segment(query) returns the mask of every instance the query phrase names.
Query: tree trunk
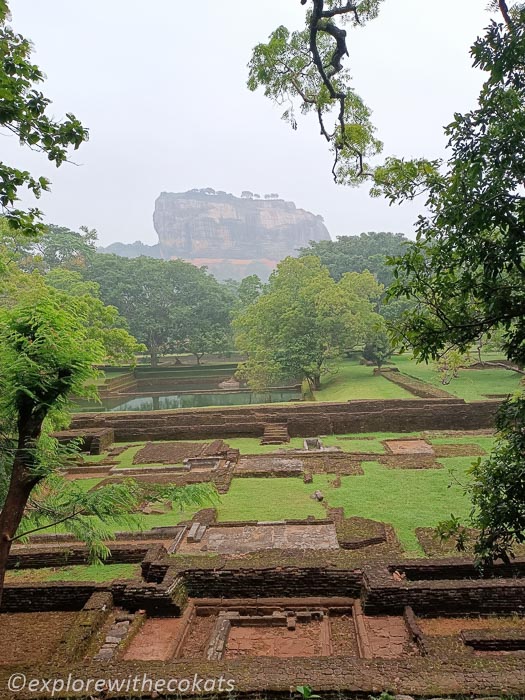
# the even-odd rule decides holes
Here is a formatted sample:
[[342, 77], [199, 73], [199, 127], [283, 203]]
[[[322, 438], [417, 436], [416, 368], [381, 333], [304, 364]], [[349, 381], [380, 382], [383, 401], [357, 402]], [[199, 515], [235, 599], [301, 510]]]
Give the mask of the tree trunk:
[[11, 547], [24, 513], [28, 500], [33, 489], [42, 479], [42, 475], [36, 476], [32, 470], [35, 463], [35, 449], [47, 411], [45, 407], [34, 413], [32, 399], [26, 396], [25, 403], [21, 402], [17, 424], [18, 440], [11, 473], [8, 492], [0, 514], [0, 607], [2, 599], [7, 562]]
[[317, 372], [313, 374], [313, 386], [314, 390], [320, 390], [321, 388], [321, 379], [320, 374], [321, 373]]
[[158, 365], [158, 355], [156, 346], [152, 346], [150, 349], [151, 365], [153, 367], [157, 367]]
[[12, 544], [12, 540], [15, 536], [21, 521], [31, 492], [40, 478], [30, 477], [26, 467], [17, 455], [14, 461], [8, 493], [0, 515], [0, 607], [1, 604], [8, 558]]

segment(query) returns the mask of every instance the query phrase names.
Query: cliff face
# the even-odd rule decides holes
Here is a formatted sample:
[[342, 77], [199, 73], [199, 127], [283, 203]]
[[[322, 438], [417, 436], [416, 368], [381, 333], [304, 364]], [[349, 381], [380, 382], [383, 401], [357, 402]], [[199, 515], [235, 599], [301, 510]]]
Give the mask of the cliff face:
[[216, 193], [210, 190], [181, 193], [163, 193], [156, 199], [153, 219], [155, 229], [159, 237], [160, 256], [165, 259], [180, 258], [196, 265], [205, 265], [219, 279], [240, 279], [254, 273], [266, 278], [280, 260], [296, 253], [299, 248], [307, 246], [310, 241], [328, 240], [330, 237], [321, 217], [296, 207], [293, 203], [278, 199], [268, 199], [238, 198], [225, 193]]

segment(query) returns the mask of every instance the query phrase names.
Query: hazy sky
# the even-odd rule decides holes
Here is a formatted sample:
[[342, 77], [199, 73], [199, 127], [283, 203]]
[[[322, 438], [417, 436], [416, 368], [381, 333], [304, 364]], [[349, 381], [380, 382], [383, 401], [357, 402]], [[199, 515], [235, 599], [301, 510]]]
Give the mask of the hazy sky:
[[[305, 8], [296, 0], [148, 0], [11, 0], [13, 28], [34, 41], [34, 59], [47, 75], [44, 93], [54, 101], [50, 111], [57, 117], [72, 111], [90, 130], [90, 141], [74, 154], [76, 165], [50, 166], [43, 156], [22, 150], [13, 136], [2, 134], [2, 160], [51, 177], [53, 189], [38, 202], [48, 221], [75, 229], [84, 224], [97, 229], [103, 246], [115, 241], [156, 243], [152, 220], [154, 201], [161, 191], [182, 191], [197, 187], [211, 187], [238, 194], [245, 189], [260, 193], [274, 192], [323, 217], [332, 236], [378, 230], [410, 232], [417, 213], [416, 207], [392, 207], [368, 196], [366, 186], [354, 190], [333, 184], [328, 150], [313, 122], [301, 122], [296, 133], [280, 119], [280, 110], [259, 93], [250, 93], [245, 85], [251, 48], [282, 23], [293, 29], [302, 27]], [[451, 121], [454, 112], [472, 108], [483, 76], [472, 68], [468, 48], [490, 19], [484, 0], [385, 0], [381, 16], [363, 29], [351, 30], [348, 42], [354, 83], [373, 111], [379, 137], [385, 142], [384, 155], [441, 156], [445, 141], [441, 127]]]

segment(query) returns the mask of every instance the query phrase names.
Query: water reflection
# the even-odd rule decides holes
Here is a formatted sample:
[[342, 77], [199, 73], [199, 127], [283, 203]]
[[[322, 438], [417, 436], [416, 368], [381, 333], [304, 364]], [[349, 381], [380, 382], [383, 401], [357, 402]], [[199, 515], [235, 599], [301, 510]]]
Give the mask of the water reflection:
[[111, 411], [141, 411], [164, 410], [184, 408], [194, 408], [216, 406], [227, 406], [282, 402], [301, 399], [300, 391], [291, 389], [285, 390], [280, 389], [263, 392], [240, 391], [236, 392], [186, 393], [164, 395], [128, 394], [101, 400], [101, 404], [96, 404], [92, 402], [79, 402], [75, 407], [76, 411], [90, 412]]

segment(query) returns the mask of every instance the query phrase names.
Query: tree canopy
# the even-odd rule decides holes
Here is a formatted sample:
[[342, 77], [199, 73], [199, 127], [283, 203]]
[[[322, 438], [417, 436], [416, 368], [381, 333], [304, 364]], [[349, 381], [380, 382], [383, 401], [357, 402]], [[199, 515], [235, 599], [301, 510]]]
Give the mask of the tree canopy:
[[[21, 145], [41, 152], [58, 167], [66, 161], [69, 148], [77, 149], [88, 137], [88, 132], [71, 112], [61, 121], [49, 115], [50, 100], [38, 89], [45, 77], [40, 68], [31, 62], [31, 43], [9, 26], [9, 9], [6, 0], [0, 0], [0, 127], [16, 136]], [[31, 236], [44, 230], [39, 222], [43, 214], [35, 207], [25, 211], [17, 207], [20, 189], [24, 188], [37, 198], [51, 186], [46, 177], [36, 177], [27, 172], [0, 161], [0, 212], [6, 219], [11, 227]]]
[[156, 364], [159, 354], [171, 350], [194, 353], [198, 358], [204, 353], [228, 348], [230, 311], [233, 298], [227, 287], [219, 283], [203, 269], [179, 260], [167, 261], [144, 257], [128, 259], [113, 255], [99, 254], [93, 258], [84, 273], [85, 278], [98, 283], [103, 301], [116, 307], [127, 320], [131, 331], [136, 338], [145, 344], [151, 356], [152, 364]]
[[[347, 31], [344, 27], [359, 28], [377, 16], [382, 0], [360, 0], [344, 3], [340, 0], [312, 0], [305, 17], [305, 29], [291, 33], [285, 26], [280, 26], [271, 34], [267, 43], [258, 44], [254, 49], [249, 65], [248, 87], [252, 90], [262, 87], [266, 96], [285, 109], [282, 116], [295, 130], [298, 126], [298, 111], [304, 115], [312, 112], [317, 118], [321, 134], [326, 140], [334, 157], [332, 172], [337, 183], [359, 184], [363, 176], [371, 170], [370, 159], [382, 151], [382, 143], [376, 138], [370, 110], [350, 84], [351, 74], [343, 65], [343, 60], [348, 53], [346, 42]], [[307, 0], [301, 0], [301, 4], [307, 4]]]
[[[502, 8], [504, 23], [491, 22], [484, 36], [477, 40], [472, 48], [473, 63], [488, 74], [475, 110], [457, 115], [447, 128], [449, 156], [448, 162], [428, 164], [418, 171], [415, 178], [407, 177], [407, 169], [398, 163], [385, 166], [381, 186], [394, 202], [412, 199], [420, 191], [426, 192], [428, 214], [420, 217], [417, 226], [417, 239], [396, 262], [395, 281], [390, 291], [393, 297], [402, 298], [410, 296], [418, 303], [404, 315], [394, 330], [398, 342], [411, 345], [416, 355], [424, 359], [450, 355], [451, 350], [463, 353], [494, 331], [503, 331], [503, 345], [508, 359], [522, 365], [525, 361], [525, 200], [523, 189], [525, 174], [524, 154], [525, 132], [525, 10], [517, 8], [511, 13]], [[504, 556], [514, 542], [525, 541], [525, 495], [519, 485], [525, 482], [522, 448], [523, 398], [514, 398], [503, 405], [497, 423], [501, 440], [491, 457], [475, 466], [470, 490], [474, 506], [471, 520], [482, 532], [475, 549], [482, 559]]]
[[[355, 97], [342, 62], [347, 53], [345, 24], [356, 25], [377, 15], [380, 3], [336, 0], [300, 0], [307, 7], [305, 31], [292, 34], [282, 26], [271, 36], [268, 44], [255, 47], [250, 68], [250, 88], [264, 87], [266, 95], [275, 101], [292, 105], [295, 99], [303, 112], [317, 111], [322, 133], [335, 150], [334, 175], [338, 182], [354, 184], [369, 178], [372, 196], [385, 196], [392, 204], [426, 196], [426, 213], [418, 218], [415, 241], [395, 261], [390, 297], [397, 301], [391, 325], [395, 341], [412, 348], [418, 358], [425, 360], [464, 351], [503, 329], [503, 344], [508, 358], [522, 365], [525, 361], [524, 162], [525, 122], [525, 9], [523, 3], [492, 0], [488, 8], [499, 13], [499, 22], [493, 20], [471, 49], [474, 66], [487, 74], [476, 108], [464, 114], [457, 114], [445, 130], [448, 140], [448, 160], [389, 158], [373, 168], [366, 158], [381, 149], [373, 146], [373, 126], [366, 122], [365, 133], [352, 129], [360, 120], [342, 107], [347, 98], [350, 104]], [[523, 542], [525, 496], [513, 483], [525, 483], [522, 449], [523, 399], [515, 398], [503, 405], [498, 422], [501, 440], [493, 456], [475, 467], [469, 489], [473, 498], [472, 522], [482, 529], [476, 552], [483, 558], [504, 555], [514, 542]], [[339, 122], [331, 134], [324, 133], [323, 118], [331, 110], [339, 115]], [[360, 132], [363, 140], [353, 151], [340, 143], [345, 135], [350, 140]], [[285, 114], [296, 128], [293, 106]]]
[[84, 308], [64, 308], [58, 292], [43, 286], [22, 294], [17, 303], [12, 308], [0, 307], [0, 350], [3, 360], [0, 366], [0, 412], [4, 434], [16, 436], [16, 444], [13, 448], [9, 479], [9, 486], [0, 514], [0, 591], [11, 542], [15, 536], [31, 492], [49, 473], [42, 451], [41, 437], [44, 421], [57, 415], [65, 406], [71, 393], [79, 395], [93, 394], [93, 388], [89, 381], [95, 377], [94, 364], [104, 357], [101, 343], [88, 337], [86, 331]]
[[446, 130], [449, 140], [449, 161], [413, 182], [406, 180], [399, 184], [393, 174], [385, 179], [385, 186], [397, 202], [413, 197], [416, 188], [427, 193], [428, 215], [420, 217], [417, 226], [417, 241], [409, 246], [404, 256], [397, 259], [396, 280], [390, 295], [398, 297], [410, 295], [418, 300], [417, 306], [405, 317], [397, 335], [410, 343], [422, 358], [435, 357], [450, 344], [464, 351], [482, 335], [499, 326], [504, 328], [504, 346], [511, 361], [525, 362], [525, 269], [524, 262], [525, 198], [522, 190], [525, 173], [523, 146], [525, 139], [525, 11], [509, 26], [492, 22], [485, 36], [477, 40], [472, 49], [474, 63], [489, 74], [480, 94], [477, 108], [465, 114], [457, 114]]
[[370, 273], [347, 273], [337, 284], [330, 276], [328, 269], [314, 256], [298, 258], [287, 258], [278, 265], [260, 296], [234, 319], [237, 347], [248, 354], [248, 359], [239, 372], [256, 389], [265, 388], [280, 381], [294, 379], [300, 381], [306, 379], [312, 388], [319, 388], [322, 374], [327, 368], [327, 362], [361, 342], [370, 328], [379, 318], [374, 311], [374, 302], [380, 296], [382, 288]]
[[347, 272], [363, 272], [367, 270], [375, 275], [378, 282], [387, 287], [393, 279], [392, 267], [388, 264], [388, 256], [399, 256], [403, 251], [408, 240], [403, 233], [377, 232], [365, 232], [354, 236], [339, 236], [336, 241], [326, 240], [310, 243], [308, 247], [301, 249], [300, 255], [316, 255], [328, 269], [333, 279], [337, 282]]

